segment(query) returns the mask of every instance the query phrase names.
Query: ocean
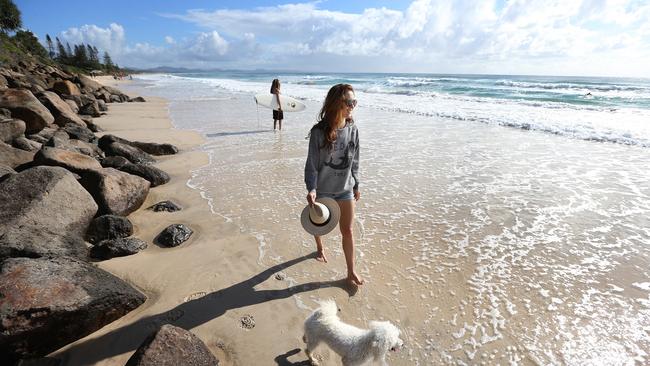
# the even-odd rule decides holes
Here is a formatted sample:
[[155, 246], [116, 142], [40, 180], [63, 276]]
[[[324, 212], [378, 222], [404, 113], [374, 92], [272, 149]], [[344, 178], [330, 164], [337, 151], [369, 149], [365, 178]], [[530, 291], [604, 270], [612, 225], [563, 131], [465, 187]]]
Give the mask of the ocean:
[[[299, 215], [306, 202], [303, 174], [309, 128], [314, 124], [328, 87], [340, 82], [353, 84], [359, 104], [354, 113], [361, 137], [361, 193], [355, 225], [358, 270], [368, 283], [347, 301], [347, 319], [362, 324], [374, 319], [390, 319], [402, 329], [407, 346], [402, 353], [391, 355], [391, 365], [467, 364], [556, 365], [622, 365], [650, 363], [650, 104], [650, 80], [611, 78], [403, 74], [348, 74], [226, 71], [212, 73], [136, 75], [132, 90], [169, 99], [171, 118], [176, 128], [198, 130], [207, 138], [201, 149], [210, 155], [210, 164], [195, 171], [188, 185], [201, 191], [218, 220], [230, 221], [258, 239], [258, 263], [264, 268], [315, 250], [313, 240], [300, 228]], [[285, 114], [282, 132], [273, 132], [271, 111], [254, 105], [253, 94], [268, 93], [273, 77], [282, 80], [282, 93], [304, 101], [306, 111]], [[313, 271], [294, 273], [286, 269], [291, 284], [340, 279], [346, 274], [338, 233], [324, 239], [331, 263], [324, 265], [315, 262]], [[317, 291], [294, 295], [296, 307], [308, 314], [319, 295]]]

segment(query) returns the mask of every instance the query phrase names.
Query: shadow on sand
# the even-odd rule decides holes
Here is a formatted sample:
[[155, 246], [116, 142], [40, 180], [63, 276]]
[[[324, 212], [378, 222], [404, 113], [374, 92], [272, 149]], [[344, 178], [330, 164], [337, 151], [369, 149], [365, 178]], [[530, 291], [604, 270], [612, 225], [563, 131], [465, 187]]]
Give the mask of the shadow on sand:
[[[125, 353], [135, 351], [149, 334], [155, 331], [165, 324], [171, 324], [186, 329], [190, 329], [221, 316], [229, 310], [248, 306], [279, 299], [284, 299], [296, 294], [328, 287], [339, 287], [352, 295], [354, 290], [349, 288], [344, 279], [335, 281], [311, 282], [278, 290], [256, 290], [254, 287], [270, 278], [275, 273], [310, 258], [315, 258], [316, 252], [271, 267], [249, 279], [190, 301], [185, 302], [166, 312], [141, 318], [133, 323], [129, 324], [98, 337], [73, 346], [69, 349], [53, 357], [60, 358], [66, 363], [71, 355], [76, 354], [84, 355], [83, 364], [94, 364], [108, 358]], [[286, 360], [286, 355], [284, 365], [295, 365]], [[283, 356], [278, 356], [276, 360], [281, 360]]]

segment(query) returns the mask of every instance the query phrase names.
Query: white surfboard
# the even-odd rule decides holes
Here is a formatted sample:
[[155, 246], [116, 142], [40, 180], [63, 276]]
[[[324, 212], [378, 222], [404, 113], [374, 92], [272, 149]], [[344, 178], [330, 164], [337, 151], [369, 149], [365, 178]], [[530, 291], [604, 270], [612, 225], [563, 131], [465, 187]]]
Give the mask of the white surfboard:
[[[303, 103], [291, 97], [280, 94], [280, 101], [282, 105], [282, 110], [285, 112], [297, 112], [302, 111], [306, 109], [306, 105]], [[256, 103], [261, 106], [272, 109], [277, 109], [277, 101], [274, 94], [267, 93], [269, 94], [257, 94], [254, 98]]]

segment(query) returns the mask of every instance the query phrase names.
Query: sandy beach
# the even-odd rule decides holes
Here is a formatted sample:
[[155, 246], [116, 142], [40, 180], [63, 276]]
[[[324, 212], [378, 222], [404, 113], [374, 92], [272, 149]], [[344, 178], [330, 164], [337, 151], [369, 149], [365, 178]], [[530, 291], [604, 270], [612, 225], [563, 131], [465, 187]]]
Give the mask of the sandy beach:
[[[169, 183], [151, 189], [146, 201], [140, 209], [129, 216], [134, 226], [134, 235], [150, 243], [149, 247], [137, 255], [98, 262], [99, 266], [125, 280], [148, 296], [146, 303], [126, 316], [94, 333], [56, 352], [52, 356], [63, 359], [65, 365], [123, 365], [146, 336], [163, 324], [170, 323], [189, 330], [206, 343], [223, 365], [288, 364], [306, 360], [302, 349], [302, 323], [308, 312], [298, 310], [291, 296], [296, 293], [332, 286], [321, 290], [322, 296], [347, 299], [348, 294], [341, 281], [308, 283], [291, 286], [284, 269], [292, 266], [297, 270], [315, 264], [308, 249], [285, 262], [266, 269], [258, 263], [258, 240], [253, 236], [240, 234], [237, 226], [212, 213], [208, 204], [198, 191], [187, 186], [191, 171], [208, 164], [208, 155], [196, 149], [203, 141], [199, 133], [173, 129], [168, 116], [168, 102], [161, 98], [147, 97], [147, 103], [112, 104], [109, 113], [95, 122], [106, 132], [131, 140], [172, 143], [181, 151], [176, 155], [158, 157], [155, 166], [169, 173], [172, 178]], [[184, 223], [195, 231], [189, 241], [176, 248], [160, 248], [151, 242], [162, 229], [173, 223]], [[154, 212], [146, 208], [162, 200], [171, 200], [184, 208], [176, 213]], [[100, 79], [102, 83], [120, 88], [129, 81], [116, 81], [111, 78]], [[325, 361], [333, 357], [324, 348], [320, 353]]]

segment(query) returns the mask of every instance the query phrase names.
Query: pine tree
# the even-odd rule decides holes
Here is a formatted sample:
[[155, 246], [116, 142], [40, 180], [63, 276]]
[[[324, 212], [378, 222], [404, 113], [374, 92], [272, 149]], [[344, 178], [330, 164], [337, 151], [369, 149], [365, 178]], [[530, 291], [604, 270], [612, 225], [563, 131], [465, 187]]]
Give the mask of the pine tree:
[[107, 71], [112, 71], [115, 67], [110, 56], [107, 51], [105, 51], [103, 57], [104, 62], [104, 66]]
[[10, 0], [0, 0], [0, 31], [4, 33], [15, 30], [21, 28], [22, 24], [21, 15], [19, 10], [14, 3]]
[[66, 43], [66, 52], [68, 56], [68, 60], [72, 59], [74, 55], [74, 54], [71, 48], [69, 43], [67, 41]]
[[46, 34], [46, 39], [49, 57], [52, 59], [56, 58], [55, 57], [55, 54], [53, 42], [49, 34]]
[[68, 55], [65, 48], [57, 36], [56, 39], [56, 45], [58, 52], [58, 61], [62, 63], [66, 63], [68, 58]]

